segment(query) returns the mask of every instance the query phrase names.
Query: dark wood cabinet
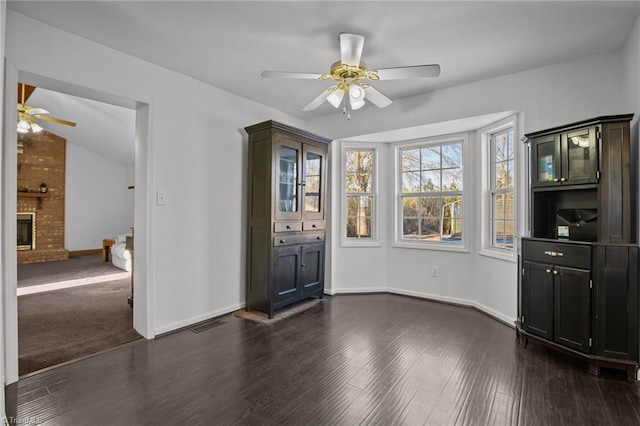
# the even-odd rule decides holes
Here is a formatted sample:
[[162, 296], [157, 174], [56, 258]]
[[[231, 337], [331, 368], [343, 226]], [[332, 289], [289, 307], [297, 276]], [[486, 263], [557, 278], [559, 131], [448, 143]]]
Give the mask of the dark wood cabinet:
[[326, 210], [325, 206], [326, 190], [327, 150], [329, 140], [302, 130], [272, 121], [267, 121], [246, 128], [249, 138], [247, 244], [246, 277], [246, 308], [259, 310], [268, 313], [271, 318], [276, 310], [307, 297], [324, 297], [324, 265]]
[[639, 258], [634, 229], [635, 218], [631, 207], [636, 205], [636, 193], [632, 191], [631, 168], [638, 166], [631, 154], [629, 124], [633, 114], [597, 118], [529, 134], [525, 136], [530, 146], [530, 237], [522, 238], [519, 252], [520, 268], [517, 332], [524, 345], [531, 339], [568, 354], [587, 359], [592, 373], [599, 374], [601, 366], [627, 370], [629, 380], [636, 380], [640, 365], [639, 350], [640, 341], [638, 279]]
[[532, 164], [532, 187], [548, 187], [596, 183], [598, 178], [597, 145], [600, 134], [595, 125], [566, 132], [548, 134], [536, 137], [531, 142], [533, 163]]

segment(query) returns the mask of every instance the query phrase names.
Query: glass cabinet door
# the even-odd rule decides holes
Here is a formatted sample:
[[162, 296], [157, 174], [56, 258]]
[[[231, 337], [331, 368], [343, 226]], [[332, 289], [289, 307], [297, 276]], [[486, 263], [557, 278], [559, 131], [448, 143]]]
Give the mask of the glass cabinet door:
[[561, 171], [561, 163], [559, 135], [551, 135], [534, 139], [532, 143], [532, 186], [555, 186], [560, 185], [562, 176]]
[[276, 214], [276, 218], [283, 219], [293, 219], [300, 218], [299, 204], [300, 172], [301, 145], [298, 142], [288, 141], [278, 143], [277, 150], [275, 175], [276, 181], [276, 202], [275, 206]]
[[563, 164], [563, 178], [565, 178], [564, 184], [570, 184], [596, 183], [597, 164], [596, 155], [596, 127], [591, 128], [583, 129], [565, 134], [563, 144], [565, 154]]
[[308, 219], [323, 219], [324, 201], [323, 195], [324, 191], [323, 172], [325, 165], [324, 153], [312, 146], [305, 146], [304, 153], [304, 177], [303, 181], [304, 203], [304, 217]]

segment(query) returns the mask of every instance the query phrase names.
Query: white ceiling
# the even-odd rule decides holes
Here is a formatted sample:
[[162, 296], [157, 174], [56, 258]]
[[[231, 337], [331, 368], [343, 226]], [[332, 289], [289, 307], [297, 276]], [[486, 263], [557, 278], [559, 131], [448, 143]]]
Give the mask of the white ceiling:
[[[8, 8], [59, 28], [283, 111], [306, 120], [336, 112], [328, 103], [313, 112], [303, 112], [302, 108], [330, 84], [326, 81], [265, 79], [260, 76], [263, 69], [318, 73], [328, 72], [331, 64], [339, 59], [338, 33], [343, 32], [357, 33], [366, 36], [363, 58], [369, 69], [437, 63], [443, 68], [439, 78], [430, 79], [377, 82], [376, 87], [395, 101], [416, 94], [623, 48], [640, 12], [640, 2], [590, 1], [586, 2], [566, 1], [439, 2], [359, 1], [286, 1], [282, 2], [162, 1], [115, 2], [103, 1], [8, 1]], [[60, 105], [49, 109], [62, 117], [80, 122], [80, 115]]]
[[66, 139], [68, 143], [73, 143], [119, 163], [127, 165], [133, 165], [134, 159], [135, 135], [135, 111], [125, 108], [57, 92], [38, 87], [34, 91], [27, 102], [31, 106], [43, 108], [50, 112], [51, 116], [75, 122], [76, 126], [72, 127], [41, 120], [36, 120], [44, 129]]

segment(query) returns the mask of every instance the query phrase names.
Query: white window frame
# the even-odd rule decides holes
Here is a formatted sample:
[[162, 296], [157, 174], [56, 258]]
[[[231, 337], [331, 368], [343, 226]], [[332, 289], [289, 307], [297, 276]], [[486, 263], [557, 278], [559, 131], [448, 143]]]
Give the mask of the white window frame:
[[[517, 262], [517, 230], [519, 229], [518, 200], [519, 177], [521, 164], [520, 159], [520, 135], [518, 129], [518, 115], [516, 114], [478, 130], [481, 144], [481, 165], [482, 175], [481, 182], [482, 186], [481, 191], [482, 196], [481, 203], [481, 244], [479, 254], [490, 257], [511, 262]], [[492, 149], [492, 136], [502, 133], [510, 129], [514, 132], [514, 155], [513, 188], [508, 191], [492, 189], [494, 169], [494, 155]], [[493, 193], [512, 192], [514, 198], [513, 202], [514, 208], [514, 236], [513, 247], [509, 248], [503, 247], [497, 247], [493, 245]]]
[[[379, 192], [378, 185], [380, 172], [379, 165], [379, 154], [378, 147], [367, 144], [359, 143], [343, 143], [341, 147], [341, 180], [341, 188], [340, 192], [341, 196], [341, 247], [381, 247], [379, 220]], [[366, 237], [362, 238], [356, 237], [347, 237], [347, 197], [353, 195], [346, 192], [346, 158], [347, 151], [371, 151], [373, 154], [373, 159], [371, 193], [365, 194], [373, 197], [371, 213], [371, 237]]]
[[[469, 216], [470, 199], [469, 195], [470, 189], [470, 175], [468, 166], [470, 162], [468, 145], [469, 137], [468, 133], [460, 133], [456, 134], [445, 135], [408, 141], [393, 143], [394, 159], [394, 201], [395, 207], [393, 217], [393, 224], [394, 234], [392, 247], [469, 253], [470, 244], [470, 223]], [[463, 160], [462, 162], [463, 186], [461, 193], [463, 207], [462, 212], [462, 223], [463, 231], [461, 243], [438, 241], [412, 240], [403, 239], [402, 208], [402, 165], [401, 150], [443, 145], [461, 143]]]

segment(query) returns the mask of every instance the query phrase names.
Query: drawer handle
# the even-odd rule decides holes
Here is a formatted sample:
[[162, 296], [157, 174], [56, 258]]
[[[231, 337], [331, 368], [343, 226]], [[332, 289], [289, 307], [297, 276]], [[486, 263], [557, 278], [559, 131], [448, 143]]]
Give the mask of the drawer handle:
[[545, 251], [544, 254], [549, 256], [556, 257], [562, 257], [565, 255], [561, 252], [549, 251]]
[[282, 244], [286, 243], [287, 242], [283, 239], [282, 238], [279, 242]]
[[316, 237], [317, 240], [321, 240], [321, 237], [319, 236]]
[[312, 228], [317, 228], [317, 225], [316, 224], [312, 224]]
[[286, 225], [286, 229], [291, 229], [291, 225]]

